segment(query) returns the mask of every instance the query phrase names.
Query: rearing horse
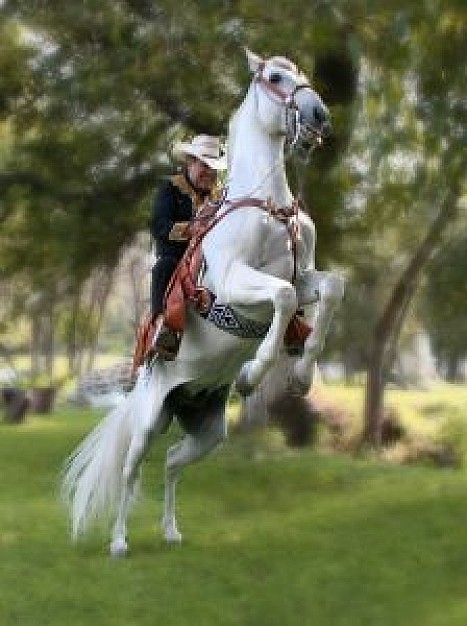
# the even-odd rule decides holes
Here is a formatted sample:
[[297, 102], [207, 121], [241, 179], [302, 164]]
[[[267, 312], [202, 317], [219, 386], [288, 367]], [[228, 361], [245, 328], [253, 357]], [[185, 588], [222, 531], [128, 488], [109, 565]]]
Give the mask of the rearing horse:
[[[230, 121], [228, 144], [229, 173], [226, 197], [216, 216], [216, 224], [201, 241], [204, 264], [198, 283], [214, 294], [215, 300], [208, 315], [203, 316], [188, 306], [186, 328], [177, 358], [172, 363], [157, 358], [152, 367], [142, 366], [133, 390], [85, 439], [69, 459], [63, 482], [63, 492], [71, 508], [72, 531], [74, 537], [85, 531], [89, 521], [108, 510], [116, 514], [110, 545], [111, 555], [123, 556], [128, 550], [126, 521], [141, 461], [152, 437], [165, 430], [175, 416], [187, 433], [167, 451], [163, 531], [168, 542], [181, 541], [175, 518], [175, 486], [183, 468], [201, 458], [218, 445], [226, 435], [225, 406], [232, 382], [242, 394], [251, 393], [280, 355], [286, 329], [297, 308], [314, 303], [313, 330], [306, 340], [303, 353], [295, 362], [293, 374], [295, 387], [306, 393], [311, 383], [314, 362], [322, 348], [331, 316], [343, 295], [343, 279], [334, 273], [317, 271], [314, 264], [315, 230], [311, 219], [302, 212], [291, 211], [294, 201], [286, 179], [284, 150], [286, 142], [301, 149], [316, 145], [329, 132], [329, 113], [320, 98], [293, 63], [281, 56], [263, 60], [247, 50], [248, 61], [253, 78], [245, 99]], [[292, 244], [290, 234], [292, 230], [297, 233]]]

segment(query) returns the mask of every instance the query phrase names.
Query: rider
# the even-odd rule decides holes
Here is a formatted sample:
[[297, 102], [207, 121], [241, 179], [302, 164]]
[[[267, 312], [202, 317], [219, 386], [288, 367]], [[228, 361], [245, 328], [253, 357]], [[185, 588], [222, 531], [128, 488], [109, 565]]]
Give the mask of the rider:
[[181, 337], [165, 324], [163, 315], [165, 291], [173, 273], [188, 246], [190, 235], [190, 222], [207, 200], [212, 198], [215, 193], [218, 171], [227, 169], [219, 138], [207, 135], [198, 135], [189, 142], [178, 143], [174, 148], [174, 156], [184, 159], [181, 171], [162, 184], [154, 200], [150, 222], [150, 231], [156, 245], [157, 259], [152, 271], [151, 290], [151, 314], [156, 327], [153, 349], [164, 358], [170, 360], [176, 357]]

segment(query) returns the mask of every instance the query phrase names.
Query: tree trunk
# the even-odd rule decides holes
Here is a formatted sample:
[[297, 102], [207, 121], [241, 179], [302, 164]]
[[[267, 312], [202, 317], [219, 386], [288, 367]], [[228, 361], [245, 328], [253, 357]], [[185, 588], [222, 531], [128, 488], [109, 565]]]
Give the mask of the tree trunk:
[[447, 364], [446, 381], [453, 383], [459, 382], [460, 378], [459, 373], [459, 368], [460, 360], [457, 355], [450, 355], [447, 359]]
[[420, 245], [408, 266], [401, 276], [380, 319], [376, 325], [367, 376], [365, 404], [363, 441], [375, 446], [380, 445], [383, 416], [384, 376], [388, 362], [388, 356], [395, 353], [391, 347], [397, 342], [405, 313], [417, 287], [417, 280], [423, 268], [434, 252], [441, 239], [441, 235], [448, 224], [456, 215], [458, 194], [452, 189], [447, 195], [437, 216], [432, 223], [425, 238]]
[[95, 360], [97, 353], [99, 336], [105, 311], [106, 306], [111, 289], [113, 285], [114, 273], [114, 268], [107, 268], [102, 270], [98, 279], [99, 283], [99, 288], [94, 296], [94, 300], [90, 308], [96, 315], [96, 322], [92, 329], [92, 333], [90, 337], [88, 357], [86, 371], [91, 371], [94, 366]]
[[44, 316], [44, 324], [45, 328], [44, 337], [44, 369], [48, 377], [51, 379], [54, 373], [55, 355], [55, 327], [54, 304], [52, 298], [49, 305], [49, 309]]
[[31, 317], [31, 326], [30, 349], [30, 373], [31, 377], [35, 376], [39, 373], [40, 367], [39, 357], [40, 351], [40, 315], [36, 312], [32, 312]]
[[66, 346], [68, 363], [68, 373], [73, 376], [77, 376], [77, 329], [81, 292], [80, 288], [73, 299], [71, 307], [71, 319], [70, 319], [66, 342]]

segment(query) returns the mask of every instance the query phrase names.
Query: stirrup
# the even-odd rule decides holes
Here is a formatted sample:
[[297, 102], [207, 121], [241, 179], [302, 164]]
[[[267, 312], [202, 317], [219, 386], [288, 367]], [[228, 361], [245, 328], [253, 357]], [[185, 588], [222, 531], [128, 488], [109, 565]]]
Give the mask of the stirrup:
[[176, 358], [179, 348], [181, 340], [181, 334], [174, 331], [165, 325], [162, 318], [156, 331], [151, 350], [152, 353], [159, 356], [165, 360], [172, 361]]
[[312, 330], [307, 321], [303, 317], [302, 311], [298, 310], [291, 319], [285, 333], [284, 342], [286, 353], [290, 356], [302, 356], [304, 352], [304, 346], [305, 342]]

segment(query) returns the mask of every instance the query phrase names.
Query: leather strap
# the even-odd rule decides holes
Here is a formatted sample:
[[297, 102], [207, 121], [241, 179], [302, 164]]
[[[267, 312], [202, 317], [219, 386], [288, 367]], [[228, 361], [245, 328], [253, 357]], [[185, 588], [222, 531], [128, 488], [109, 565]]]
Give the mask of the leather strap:
[[[278, 207], [272, 201], [255, 198], [245, 198], [234, 201], [226, 200], [217, 203], [213, 202], [207, 204], [194, 219], [191, 225], [192, 237], [185, 253], [175, 271], [166, 289], [164, 305], [167, 325], [180, 332], [185, 322], [183, 295], [196, 306], [197, 311], [205, 311], [210, 305], [212, 299], [206, 289], [196, 284], [197, 277], [202, 263], [201, 244], [204, 237], [223, 219], [232, 212], [240, 208], [251, 207], [256, 207], [266, 212], [272, 217], [285, 225], [290, 238], [294, 263], [292, 284], [295, 283], [297, 272], [297, 244], [299, 231], [298, 212], [300, 203], [296, 199], [289, 207]], [[225, 205], [226, 209], [219, 214], [219, 210]]]

